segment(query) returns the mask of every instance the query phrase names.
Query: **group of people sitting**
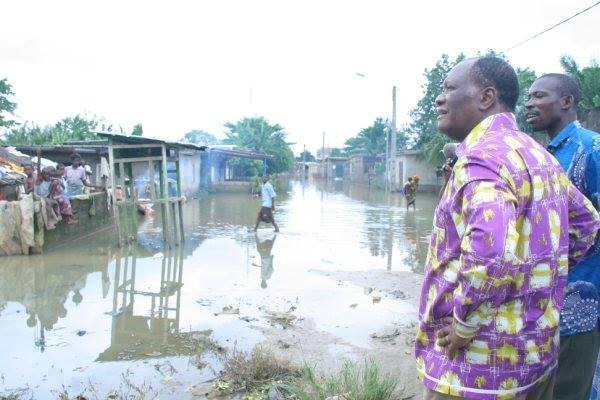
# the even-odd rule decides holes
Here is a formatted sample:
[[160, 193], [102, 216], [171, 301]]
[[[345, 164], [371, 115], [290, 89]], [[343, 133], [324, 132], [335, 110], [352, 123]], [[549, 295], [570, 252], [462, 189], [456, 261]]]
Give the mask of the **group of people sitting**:
[[56, 167], [48, 166], [41, 168], [40, 157], [38, 157], [37, 169], [31, 164], [24, 165], [24, 171], [27, 176], [25, 180], [25, 193], [33, 193], [41, 198], [48, 199], [56, 214], [62, 216], [69, 225], [79, 222], [74, 218], [70, 199], [71, 197], [84, 194], [85, 187], [96, 189], [103, 189], [90, 184], [87, 173], [80, 155], [75, 153], [71, 157], [71, 165], [69, 166], [59, 163]]

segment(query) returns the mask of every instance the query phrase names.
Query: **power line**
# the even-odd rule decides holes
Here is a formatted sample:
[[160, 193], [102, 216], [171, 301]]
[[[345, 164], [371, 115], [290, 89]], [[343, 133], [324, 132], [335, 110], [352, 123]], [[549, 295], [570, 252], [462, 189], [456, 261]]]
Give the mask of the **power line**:
[[600, 5], [600, 1], [597, 2], [586, 8], [567, 18], [544, 30], [522, 41], [501, 52], [505, 53], [514, 49], [544, 34], [565, 23], [586, 12], [599, 5]]

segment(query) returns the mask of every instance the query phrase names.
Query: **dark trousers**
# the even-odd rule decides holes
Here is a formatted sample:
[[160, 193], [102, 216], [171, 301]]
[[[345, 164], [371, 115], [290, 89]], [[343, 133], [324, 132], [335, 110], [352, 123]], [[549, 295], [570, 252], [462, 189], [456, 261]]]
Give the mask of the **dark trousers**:
[[560, 351], [554, 393], [554, 400], [589, 400], [592, 382], [596, 369], [596, 364], [600, 347], [600, 333], [597, 327], [594, 331], [568, 336], [561, 336], [560, 341]]

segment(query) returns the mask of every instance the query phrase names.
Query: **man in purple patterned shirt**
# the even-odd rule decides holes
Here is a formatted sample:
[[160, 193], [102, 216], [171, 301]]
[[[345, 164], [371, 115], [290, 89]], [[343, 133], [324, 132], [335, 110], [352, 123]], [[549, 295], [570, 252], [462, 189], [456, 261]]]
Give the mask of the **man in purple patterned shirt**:
[[426, 388], [425, 399], [469, 398], [474, 399], [551, 399], [557, 357], [559, 312], [562, 305], [568, 269], [578, 261], [592, 244], [600, 222], [594, 207], [571, 183], [555, 159], [540, 145], [527, 135], [519, 131], [513, 113], [518, 95], [517, 75], [509, 64], [495, 56], [464, 60], [454, 67], [445, 79], [442, 94], [436, 99], [439, 130], [460, 143], [457, 148], [457, 162], [435, 213], [419, 312], [420, 323], [415, 348], [418, 374]]

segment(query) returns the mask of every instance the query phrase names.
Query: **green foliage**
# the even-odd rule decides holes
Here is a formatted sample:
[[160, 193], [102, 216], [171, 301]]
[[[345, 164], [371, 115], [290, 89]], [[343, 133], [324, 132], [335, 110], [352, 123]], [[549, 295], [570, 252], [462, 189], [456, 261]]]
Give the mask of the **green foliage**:
[[289, 145], [286, 141], [286, 134], [283, 127], [277, 124], [270, 125], [264, 117], [245, 117], [235, 123], [228, 123], [224, 125], [228, 129], [225, 142], [231, 144], [260, 153], [272, 155], [274, 158], [267, 161], [268, 171], [271, 173], [277, 173], [289, 170], [294, 165], [294, 158], [293, 153]]
[[212, 134], [201, 130], [193, 130], [186, 133], [183, 138], [183, 141], [196, 144], [203, 145], [212, 145], [219, 144], [219, 140]]
[[526, 114], [525, 103], [527, 99], [528, 91], [532, 84], [537, 78], [536, 73], [532, 70], [528, 68], [522, 69], [517, 67], [516, 71], [519, 84], [519, 95], [516, 107], [515, 113], [518, 125], [522, 131], [533, 134], [533, 130], [526, 121]]
[[228, 161], [228, 165], [233, 169], [233, 175], [237, 177], [247, 177], [258, 176], [262, 175], [263, 169], [263, 162], [259, 160], [254, 160], [238, 158], [233, 158]]
[[139, 123], [135, 125], [134, 126], [131, 133], [132, 136], [141, 136], [143, 135], [143, 131], [142, 124]]
[[315, 158], [310, 151], [307, 150], [300, 153], [300, 155], [295, 159], [298, 161], [302, 161], [311, 162], [315, 161]]
[[5, 115], [7, 114], [12, 115], [17, 107], [16, 103], [12, 102], [10, 98], [14, 93], [11, 86], [5, 78], [0, 81], [0, 128], [9, 128], [15, 124], [15, 122], [6, 118]]
[[405, 136], [416, 135], [416, 142], [414, 148], [423, 150], [425, 158], [430, 164], [438, 164], [442, 162], [440, 151], [445, 143], [449, 142], [449, 138], [437, 131], [437, 113], [435, 99], [441, 94], [443, 87], [443, 82], [446, 76], [457, 63], [465, 59], [465, 56], [461, 53], [455, 59], [451, 59], [447, 54], [443, 54], [433, 68], [424, 70], [424, 75], [426, 82], [422, 85], [423, 95], [413, 110], [411, 110], [410, 115], [412, 120], [408, 127], [404, 130]]
[[386, 152], [386, 140], [387, 130], [385, 121], [381, 118], [377, 118], [372, 125], [360, 131], [357, 136], [350, 138], [345, 141], [345, 152], [348, 154], [362, 154], [372, 156], [379, 155]]
[[317, 376], [313, 368], [307, 366], [303, 369], [301, 377], [286, 389], [292, 394], [293, 398], [300, 400], [325, 400], [329, 398], [337, 397], [349, 400], [391, 400], [398, 383], [388, 376], [382, 376], [379, 367], [373, 362], [366, 361], [362, 367], [350, 362], [344, 364], [339, 374], [324, 378]]
[[2, 139], [3, 142], [9, 144], [33, 145], [52, 144], [59, 144], [73, 140], [92, 140], [97, 138], [95, 130], [112, 131], [112, 125], [107, 124], [100, 119], [96, 118], [91, 118], [77, 114], [75, 117], [68, 117], [61, 120], [50, 126], [42, 127], [29, 123], [20, 126], [6, 133]]
[[330, 156], [333, 157], [346, 157], [347, 155], [347, 153], [343, 150], [345, 149], [335, 148], [330, 148]]
[[600, 107], [600, 66], [596, 61], [592, 61], [591, 65], [582, 69], [581, 70], [573, 58], [569, 56], [563, 56], [560, 61], [565, 72], [571, 75], [578, 81], [582, 94], [582, 98], [579, 104], [580, 111], [582, 111], [597, 107]]

